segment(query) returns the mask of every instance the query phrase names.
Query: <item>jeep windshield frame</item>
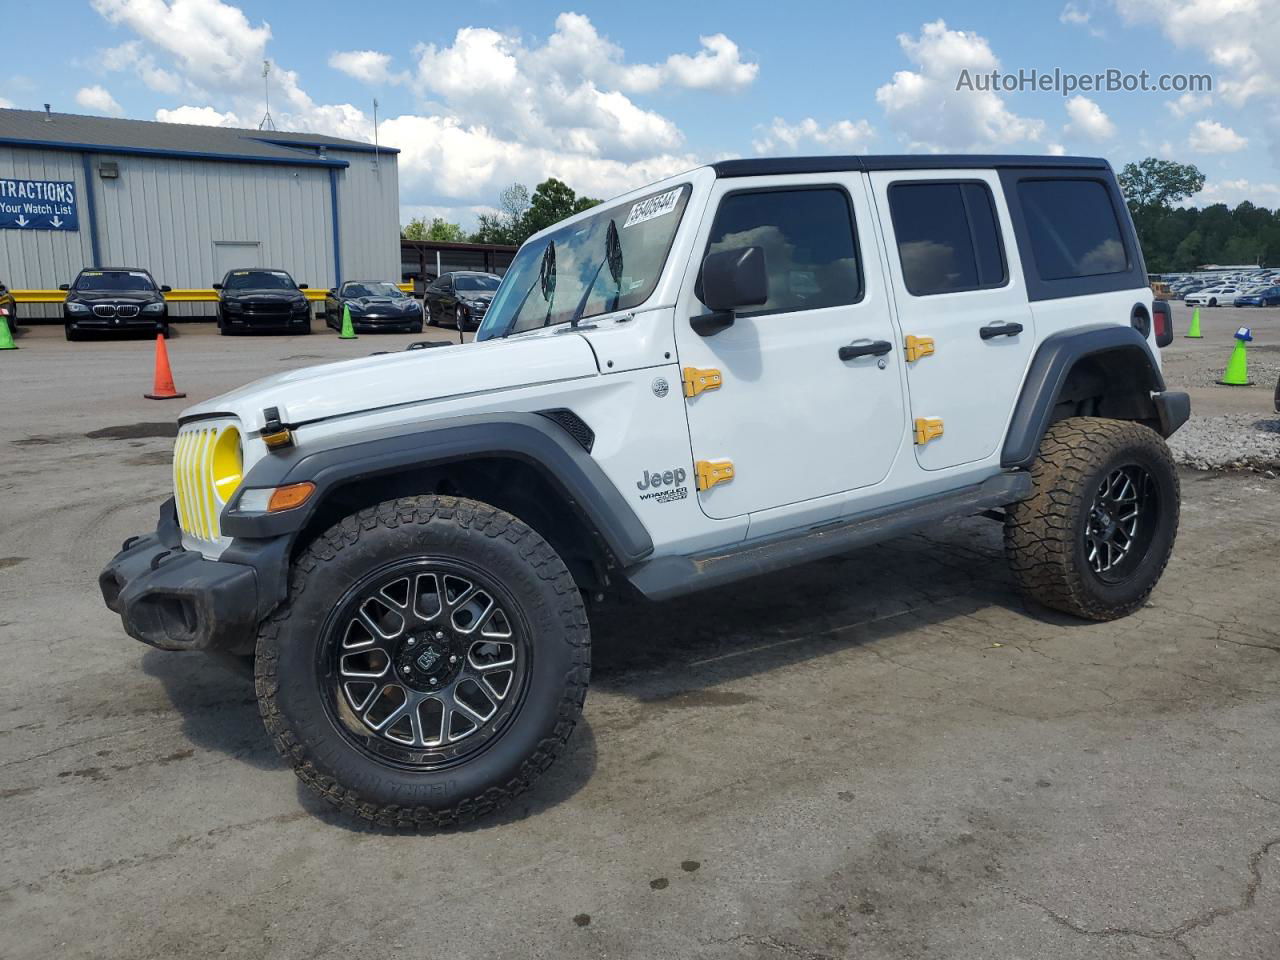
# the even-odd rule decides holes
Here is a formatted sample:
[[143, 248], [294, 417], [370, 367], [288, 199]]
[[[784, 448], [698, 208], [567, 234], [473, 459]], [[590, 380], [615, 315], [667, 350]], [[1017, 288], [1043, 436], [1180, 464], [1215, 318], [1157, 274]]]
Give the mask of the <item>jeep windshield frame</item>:
[[[609, 313], [639, 308], [652, 296], [667, 263], [692, 192], [692, 184], [686, 182], [656, 190], [626, 202], [602, 205], [599, 211], [544, 234], [520, 247], [509, 268], [476, 335], [477, 342], [588, 319]], [[550, 280], [543, 274], [550, 269]]]

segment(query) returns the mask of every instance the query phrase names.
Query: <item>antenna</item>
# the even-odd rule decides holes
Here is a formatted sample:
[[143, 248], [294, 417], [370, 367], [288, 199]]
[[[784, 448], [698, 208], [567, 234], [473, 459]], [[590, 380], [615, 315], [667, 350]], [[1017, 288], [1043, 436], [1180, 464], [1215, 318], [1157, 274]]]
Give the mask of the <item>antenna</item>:
[[271, 116], [269, 108], [269, 76], [271, 69], [271, 64], [269, 60], [264, 59], [261, 73], [264, 83], [264, 98], [266, 106], [266, 110], [263, 117], [258, 126], [258, 130], [264, 130], [275, 131], [277, 128], [275, 123]]
[[373, 121], [374, 143], [375, 148], [374, 153], [374, 168], [379, 171], [380, 176], [378, 133], [378, 102], [375, 97], [372, 102], [373, 106]]

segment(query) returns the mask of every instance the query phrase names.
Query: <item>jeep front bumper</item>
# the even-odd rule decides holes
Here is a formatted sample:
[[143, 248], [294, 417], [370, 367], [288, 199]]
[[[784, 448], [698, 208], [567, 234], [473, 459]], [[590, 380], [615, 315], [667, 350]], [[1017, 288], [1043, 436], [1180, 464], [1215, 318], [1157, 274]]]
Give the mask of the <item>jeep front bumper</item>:
[[252, 653], [261, 612], [260, 570], [252, 563], [211, 560], [183, 548], [172, 497], [162, 505], [156, 532], [128, 540], [99, 576], [99, 584], [106, 606], [120, 615], [126, 632], [139, 641], [164, 650], [204, 650], [238, 653]]

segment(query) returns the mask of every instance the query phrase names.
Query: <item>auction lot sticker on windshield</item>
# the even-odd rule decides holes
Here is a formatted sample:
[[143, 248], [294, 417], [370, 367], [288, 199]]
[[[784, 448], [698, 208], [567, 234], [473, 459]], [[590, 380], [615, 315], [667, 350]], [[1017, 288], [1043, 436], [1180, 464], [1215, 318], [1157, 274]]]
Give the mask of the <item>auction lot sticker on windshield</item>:
[[623, 226], [624, 229], [631, 226], [669, 214], [675, 209], [683, 188], [677, 188], [667, 192], [643, 199], [633, 205]]

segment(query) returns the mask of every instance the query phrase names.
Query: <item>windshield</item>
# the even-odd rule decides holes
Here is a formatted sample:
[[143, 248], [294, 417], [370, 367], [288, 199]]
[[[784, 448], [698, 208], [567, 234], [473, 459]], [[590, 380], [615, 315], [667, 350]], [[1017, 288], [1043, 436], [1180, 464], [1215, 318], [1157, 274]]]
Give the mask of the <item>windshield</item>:
[[500, 278], [495, 276], [473, 275], [456, 275], [455, 280], [455, 289], [459, 291], [496, 291], [500, 284]]
[[396, 285], [389, 282], [374, 282], [372, 283], [349, 283], [342, 288], [342, 295], [346, 297], [358, 298], [375, 297], [403, 298], [407, 295]]
[[84, 271], [78, 277], [75, 284], [75, 290], [115, 291], [126, 292], [155, 292], [154, 281], [143, 271]]
[[664, 266], [692, 188], [687, 184], [610, 207], [522, 246], [513, 261], [475, 339], [482, 340], [640, 306], [652, 294]]
[[231, 272], [224, 281], [224, 288], [229, 289], [294, 290], [295, 285], [291, 277], [283, 271], [244, 270]]

